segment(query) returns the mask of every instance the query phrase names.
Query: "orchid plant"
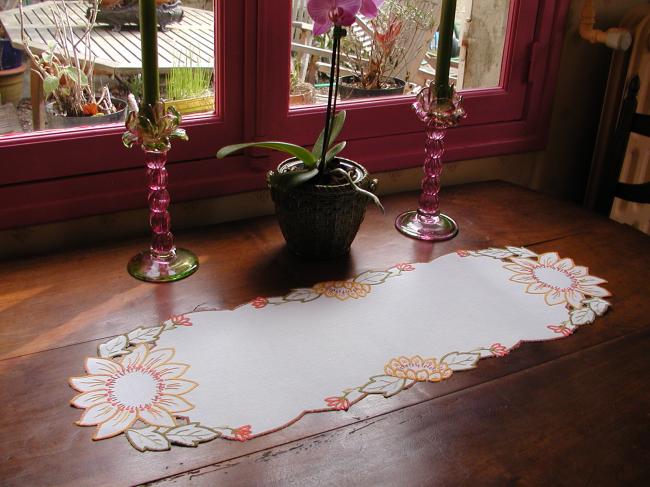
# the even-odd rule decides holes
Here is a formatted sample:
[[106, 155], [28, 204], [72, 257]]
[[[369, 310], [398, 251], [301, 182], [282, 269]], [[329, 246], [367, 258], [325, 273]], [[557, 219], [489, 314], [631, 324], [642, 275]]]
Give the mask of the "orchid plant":
[[333, 42], [327, 106], [325, 114], [325, 124], [311, 151], [301, 146], [285, 142], [274, 141], [245, 143], [226, 146], [217, 152], [217, 158], [223, 158], [240, 150], [251, 147], [267, 148], [284, 152], [302, 161], [302, 169], [284, 173], [275, 172], [271, 183], [288, 187], [294, 187], [309, 181], [316, 181], [320, 183], [346, 181], [353, 185], [356, 190], [365, 194], [381, 207], [378, 199], [375, 195], [356, 186], [352, 178], [338, 163], [336, 156], [346, 147], [346, 141], [334, 143], [343, 127], [346, 116], [346, 111], [336, 112], [336, 102], [338, 94], [338, 82], [340, 70], [341, 39], [348, 33], [345, 28], [350, 26], [355, 22], [358, 12], [368, 18], [375, 18], [384, 0], [307, 0], [307, 10], [314, 22], [313, 32], [315, 36], [321, 35], [333, 29]]

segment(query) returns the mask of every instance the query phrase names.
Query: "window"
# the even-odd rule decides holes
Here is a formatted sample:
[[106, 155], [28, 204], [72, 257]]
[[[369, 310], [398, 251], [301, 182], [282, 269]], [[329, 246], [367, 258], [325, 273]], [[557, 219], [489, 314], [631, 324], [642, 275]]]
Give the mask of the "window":
[[[169, 159], [170, 186], [173, 202], [256, 189], [264, 186], [263, 172], [278, 162], [278, 155], [254, 151], [217, 162], [214, 153], [222, 145], [250, 140], [279, 139], [310, 145], [322, 127], [323, 109], [316, 104], [290, 105], [290, 69], [304, 71], [303, 65], [296, 66], [294, 5], [302, 0], [266, 1], [262, 0], [214, 1], [214, 112], [186, 117], [184, 121], [191, 143], [175, 142]], [[466, 121], [448, 134], [448, 159], [472, 158], [542, 148], [551, 105], [543, 100], [552, 97], [568, 0], [499, 0], [501, 20], [490, 32], [494, 47], [489, 71], [480, 67], [485, 55], [472, 46], [472, 32], [480, 23], [478, 10], [483, 2], [459, 0], [459, 8], [467, 9], [457, 24], [459, 46], [456, 73], [464, 87], [465, 105], [469, 114]], [[123, 128], [117, 124], [90, 128], [76, 128], [0, 136], [0, 229], [139, 207], [145, 205], [143, 159], [141, 151], [122, 149], [120, 139]], [[342, 137], [349, 142], [345, 155], [360, 160], [373, 172], [421, 165], [422, 127], [409, 108], [413, 95], [406, 95], [343, 101], [339, 106], [348, 109], [348, 122]], [[435, 57], [435, 36], [420, 46], [425, 53], [411, 82], [425, 79]], [[205, 41], [205, 32], [182, 31], [188, 40], [199, 36]], [[196, 52], [188, 51], [185, 61], [193, 63]], [[472, 74], [473, 65], [486, 75], [482, 78]], [[470, 35], [465, 36], [468, 11]], [[427, 0], [398, 0], [408, 2]]]
[[[441, 0], [386, 0], [376, 18], [368, 19], [359, 14], [356, 22], [348, 30], [348, 35], [342, 40], [342, 61], [340, 87], [340, 100], [354, 100], [416, 93], [428, 81], [434, 78], [437, 55], [438, 27], [441, 9]], [[458, 89], [499, 87], [510, 0], [498, 0], [489, 3], [470, 0], [458, 0], [451, 61], [451, 78]], [[326, 102], [330, 70], [331, 32], [314, 38], [312, 24], [306, 8], [307, 0], [292, 0], [292, 51], [290, 77], [290, 106], [322, 104]]]
[[[507, 11], [506, 29], [503, 38], [503, 53], [500, 63], [498, 86], [467, 89], [463, 91], [468, 117], [460, 126], [448, 132], [446, 161], [490, 156], [538, 149], [544, 147], [550, 106], [544, 100], [553, 96], [568, 0], [511, 0], [501, 3]], [[258, 117], [255, 136], [257, 140], [281, 137], [297, 144], [310, 144], [322, 125], [322, 108], [313, 105], [289, 107], [290, 77], [277, 76], [277, 65], [292, 69], [291, 49], [286, 47], [294, 40], [292, 3], [288, 2], [261, 8], [258, 43], [262, 48], [258, 73], [258, 91], [278, 95], [264, 97], [264, 103], [257, 106]], [[341, 138], [348, 141], [345, 155], [363, 162], [372, 172], [420, 166], [422, 154], [422, 126], [409, 108], [413, 96], [405, 95], [369, 99], [348, 100], [338, 105], [348, 110], [348, 121]], [[269, 163], [270, 168], [278, 159], [273, 154]], [[285, 29], [279, 19], [284, 19]], [[473, 2], [475, 6], [485, 2]]]

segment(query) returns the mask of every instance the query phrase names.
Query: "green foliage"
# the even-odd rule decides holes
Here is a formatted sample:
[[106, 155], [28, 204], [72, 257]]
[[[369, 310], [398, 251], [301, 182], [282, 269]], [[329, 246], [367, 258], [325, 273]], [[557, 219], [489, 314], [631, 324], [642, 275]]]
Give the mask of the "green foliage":
[[237, 144], [224, 147], [217, 152], [217, 158], [223, 158], [231, 154], [250, 147], [256, 147], [272, 149], [287, 153], [301, 160], [306, 168], [310, 169], [316, 166], [317, 160], [312, 154], [312, 153], [300, 146], [289, 143], [268, 141], [270, 142], [257, 142]]
[[196, 66], [198, 63], [198, 57], [191, 54], [186, 54], [183, 66], [176, 66], [172, 67], [166, 76], [167, 100], [178, 100], [197, 97], [209, 94], [212, 86], [212, 70]]
[[[345, 122], [346, 117], [346, 113], [344, 110], [337, 113], [334, 117], [332, 122], [331, 133], [329, 138], [330, 142], [330, 147], [338, 137], [342, 129]], [[320, 157], [322, 153], [323, 144], [325, 129], [323, 129], [314, 145], [312, 150], [312, 154], [316, 157]]]

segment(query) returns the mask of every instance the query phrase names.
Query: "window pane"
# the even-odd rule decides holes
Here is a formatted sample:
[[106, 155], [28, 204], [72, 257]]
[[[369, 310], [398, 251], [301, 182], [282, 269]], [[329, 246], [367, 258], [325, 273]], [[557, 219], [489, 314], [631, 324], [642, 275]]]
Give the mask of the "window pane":
[[[441, 0], [386, 0], [376, 19], [367, 19], [360, 15], [342, 42], [341, 75], [339, 94], [342, 100], [413, 93], [435, 75], [436, 56]], [[494, 87], [499, 85], [501, 66], [510, 0], [494, 0], [487, 2], [472, 0], [458, 0], [450, 76], [460, 88]], [[312, 22], [306, 10], [306, 0], [293, 0], [291, 91], [290, 102], [293, 106], [325, 103], [327, 95], [327, 86], [330, 70], [331, 32], [315, 38], [312, 34]]]
[[[17, 0], [0, 0], [0, 17], [2, 44], [2, 64], [0, 68], [0, 134], [56, 129], [70, 129], [82, 126], [105, 126], [110, 123], [123, 124], [127, 94], [132, 93], [139, 97], [142, 91], [140, 37], [137, 21], [138, 2], [123, 0], [102, 0], [95, 19], [93, 4], [86, 1], [51, 0], [43, 2], [25, 1], [22, 18]], [[213, 4], [211, 0], [186, 0], [181, 4], [169, 3], [159, 6], [159, 21], [165, 28], [158, 33], [161, 96], [185, 114], [214, 111], [213, 67], [214, 63]]]

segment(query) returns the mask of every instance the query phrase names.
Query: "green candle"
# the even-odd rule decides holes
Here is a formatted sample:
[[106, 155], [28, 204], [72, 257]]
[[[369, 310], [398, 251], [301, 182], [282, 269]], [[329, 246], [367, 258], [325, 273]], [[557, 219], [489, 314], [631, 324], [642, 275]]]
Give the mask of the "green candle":
[[454, 22], [456, 7], [456, 0], [443, 0], [441, 12], [441, 19], [439, 29], [438, 45], [437, 50], [436, 77], [435, 84], [437, 98], [449, 98], [449, 74], [451, 57], [453, 45]]
[[156, 0], [140, 0], [139, 9], [142, 62], [143, 100], [144, 107], [153, 106], [160, 99], [159, 88], [158, 56], [157, 45], [157, 31], [158, 27], [157, 23]]

